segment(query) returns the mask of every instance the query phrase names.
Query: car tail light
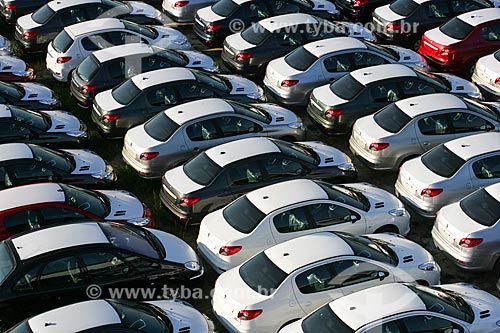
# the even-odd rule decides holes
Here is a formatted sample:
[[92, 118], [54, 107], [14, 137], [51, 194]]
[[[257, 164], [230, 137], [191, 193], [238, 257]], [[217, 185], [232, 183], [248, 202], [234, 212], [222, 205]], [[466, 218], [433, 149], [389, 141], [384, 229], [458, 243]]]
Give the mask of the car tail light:
[[325, 113], [325, 117], [328, 118], [332, 118], [337, 117], [343, 114], [344, 110], [340, 110], [328, 109]]
[[82, 86], [82, 92], [85, 93], [89, 93], [95, 90], [98, 87], [95, 85], [88, 85], [86, 84]]
[[206, 32], [214, 32], [218, 30], [222, 27], [222, 24], [213, 24], [211, 23], [206, 26]]
[[471, 248], [476, 246], [482, 243], [483, 242], [483, 238], [462, 238], [459, 242], [459, 246], [461, 246], [467, 248]]
[[64, 57], [58, 57], [57, 59], [57, 63], [59, 64], [63, 64], [71, 60], [73, 58], [71, 57], [66, 56]]
[[443, 192], [443, 189], [439, 188], [424, 188], [421, 192], [421, 196], [423, 197], [430, 198], [438, 195]]
[[281, 87], [287, 88], [297, 85], [299, 82], [299, 80], [283, 80], [281, 83]]
[[257, 318], [261, 313], [262, 315], [263, 310], [259, 309], [257, 310], [243, 310], [239, 311], [237, 316], [238, 318], [238, 319], [247, 321], [250, 320]]
[[159, 152], [144, 152], [140, 154], [140, 160], [143, 160], [148, 161], [153, 159], [159, 155]]
[[200, 201], [200, 198], [198, 197], [191, 197], [193, 198], [187, 197], [182, 197], [180, 200], [179, 204], [184, 207], [191, 206]]
[[390, 23], [386, 25], [386, 29], [388, 32], [392, 32], [399, 31], [401, 28], [401, 24], [397, 23], [398, 24], [392, 23]]
[[225, 256], [230, 256], [235, 254], [241, 250], [242, 248], [242, 246], [222, 246], [219, 250], [219, 254]]
[[443, 48], [443, 50], [442, 48], [439, 54], [441, 56], [447, 56], [449, 55], [449, 51], [451, 51], [447, 48]]
[[368, 0], [354, 0], [353, 2], [353, 6], [356, 7], [361, 7], [367, 4], [368, 2]]
[[391, 144], [387, 143], [371, 143], [369, 147], [370, 150], [375, 151], [380, 151], [386, 148]]
[[102, 116], [102, 120], [106, 123], [110, 123], [115, 121], [120, 118], [120, 115], [118, 114], [106, 114]]
[[24, 40], [28, 40], [33, 38], [37, 36], [38, 34], [37, 32], [33, 32], [27, 31], [29, 32], [24, 32], [23, 34], [23, 38]]
[[179, 8], [181, 8], [189, 4], [189, 1], [177, 1], [174, 3], [174, 7]]
[[499, 77], [495, 80], [495, 84], [500, 84], [500, 77]]
[[11, 11], [17, 8], [17, 4], [12, 4], [8, 3], [10, 4], [6, 4], [4, 8], [9, 11]]
[[152, 218], [152, 212], [150, 208], [148, 207], [143, 203], [143, 217], [146, 218]]
[[243, 61], [251, 58], [252, 56], [252, 54], [250, 53], [241, 52], [236, 55], [236, 60], [241, 61]]

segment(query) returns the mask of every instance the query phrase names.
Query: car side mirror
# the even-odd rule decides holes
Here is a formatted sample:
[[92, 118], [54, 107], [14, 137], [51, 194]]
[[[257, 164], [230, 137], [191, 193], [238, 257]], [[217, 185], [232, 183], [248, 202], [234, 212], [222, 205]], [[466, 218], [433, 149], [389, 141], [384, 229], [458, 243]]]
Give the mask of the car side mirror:
[[383, 281], [388, 275], [389, 274], [383, 271], [379, 271], [378, 273], [378, 277], [380, 281]]
[[358, 220], [358, 217], [355, 215], [351, 215], [350, 218], [351, 222], [354, 223]]

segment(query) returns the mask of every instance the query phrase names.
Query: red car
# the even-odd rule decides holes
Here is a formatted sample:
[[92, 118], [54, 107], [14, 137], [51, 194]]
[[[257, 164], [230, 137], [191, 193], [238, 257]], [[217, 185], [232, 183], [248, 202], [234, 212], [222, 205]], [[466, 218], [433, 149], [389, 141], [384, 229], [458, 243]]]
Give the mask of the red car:
[[493, 53], [500, 48], [500, 8], [486, 8], [462, 14], [452, 19], [438, 28], [432, 29], [426, 32], [422, 38], [421, 44], [418, 52], [426, 58], [431, 65], [437, 67], [440, 71], [466, 73], [469, 77], [472, 75], [475, 63], [482, 56]]
[[17, 57], [13, 56], [9, 56], [0, 56], [0, 81], [9, 82], [34, 81], [36, 77], [34, 69], [27, 64], [21, 59]]

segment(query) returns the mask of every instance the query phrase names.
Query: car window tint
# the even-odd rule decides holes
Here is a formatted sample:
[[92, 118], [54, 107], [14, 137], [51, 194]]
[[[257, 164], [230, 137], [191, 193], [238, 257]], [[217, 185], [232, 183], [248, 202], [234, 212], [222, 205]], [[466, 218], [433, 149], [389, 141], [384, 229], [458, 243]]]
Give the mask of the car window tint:
[[300, 274], [295, 278], [295, 282], [297, 286], [301, 293], [305, 294], [309, 294], [323, 291], [333, 289], [337, 287], [333, 282], [336, 273], [334, 269], [332, 264], [326, 264], [308, 270]]
[[436, 174], [442, 177], [448, 178], [455, 174], [462, 166], [465, 162], [464, 160], [451, 151], [443, 144], [441, 144], [422, 155], [421, 160], [424, 166]]
[[125, 79], [125, 59], [123, 58], [119, 58], [121, 59], [114, 60], [107, 64], [107, 69], [109, 77], [113, 79]]
[[466, 12], [473, 11], [478, 9], [487, 8], [489, 7], [489, 4], [486, 4], [482, 1], [460, 0], [453, 0], [451, 1], [452, 9], [455, 13], [455, 15]]
[[204, 151], [193, 158], [183, 165], [183, 170], [187, 177], [195, 182], [202, 185], [207, 185], [221, 172], [222, 168], [212, 160], [211, 160]]
[[253, 2], [253, 1], [249, 3], [247, 13], [248, 18], [257, 19], [261, 19], [269, 17], [271, 14], [267, 7], [266, 3], [260, 2]]
[[345, 100], [351, 100], [357, 95], [364, 89], [364, 85], [360, 83], [349, 74], [346, 74], [339, 79], [333, 82], [330, 86], [330, 90], [336, 95], [341, 98]]
[[[454, 328], [460, 327], [448, 320], [441, 318], [429, 315], [421, 315], [419, 316], [415, 315], [408, 317], [402, 318], [401, 321], [406, 328], [408, 333], [451, 333]], [[464, 332], [461, 329], [460, 332]]]
[[352, 215], [358, 215], [353, 212], [349, 209], [335, 204], [325, 203], [319, 203], [321, 204], [309, 205], [308, 208], [311, 216], [317, 228], [344, 223], [353, 223]]
[[24, 274], [22, 276], [14, 285], [13, 287], [13, 291], [17, 293], [23, 293], [30, 292], [35, 290], [35, 284], [38, 278], [41, 267], [37, 265]]
[[90, 37], [86, 37], [81, 40], [81, 44], [84, 49], [88, 51], [94, 51], [105, 48], [109, 43], [107, 43], [105, 39], [104, 40], [102, 36], [88, 36]]
[[377, 102], [387, 103], [388, 102], [395, 102], [401, 99], [401, 94], [396, 83], [386, 83], [384, 84], [377, 84], [373, 85], [370, 89], [371, 95], [374, 101]]
[[192, 83], [182, 84], [176, 86], [180, 96], [184, 101], [189, 100], [194, 100], [198, 99], [205, 98], [215, 97], [215, 94], [213, 90], [195, 82]]
[[176, 132], [179, 127], [179, 125], [173, 121], [163, 112], [162, 112], [157, 115], [153, 117], [148, 121], [144, 125], [144, 129], [147, 135], [158, 141], [162, 141], [162, 142], [166, 141]]
[[492, 25], [486, 26], [482, 28], [481, 28], [480, 32], [482, 37], [485, 41], [490, 41], [494, 42], [500, 40], [500, 24], [494, 24]]
[[83, 60], [81, 64], [77, 67], [76, 72], [77, 75], [83, 80], [87, 82], [89, 82], [95, 75], [99, 71], [100, 65], [96, 58], [95, 59], [94, 55], [89, 55], [88, 57]]
[[54, 260], [46, 264], [42, 271], [38, 281], [39, 289], [43, 290], [46, 289], [59, 289], [80, 286], [86, 282], [76, 257], [66, 257], [60, 259]]
[[301, 33], [290, 29], [286, 29], [286, 30], [278, 32], [276, 35], [278, 44], [285, 47], [289, 46], [293, 47], [302, 45], [303, 42]]
[[3, 220], [3, 223], [6, 230], [11, 233], [14, 234], [29, 230], [36, 229], [40, 228], [40, 219], [36, 210], [32, 209], [27, 209], [29, 210], [25, 210], [7, 215]]
[[85, 8], [72, 7], [74, 8], [66, 9], [68, 10], [63, 10], [60, 16], [61, 21], [64, 26], [72, 25], [73, 24], [86, 21], [88, 18], [84, 9]]
[[331, 56], [326, 58], [323, 62], [325, 69], [329, 72], [347, 72], [352, 70], [350, 59], [348, 55], [349, 54], [340, 54], [342, 55]]
[[448, 122], [448, 118], [446, 114], [439, 114], [436, 115], [424, 117], [418, 121], [418, 127], [420, 131], [423, 135], [439, 135], [448, 134], [452, 133], [452, 129]]
[[359, 68], [364, 68], [364, 67], [380, 65], [389, 63], [387, 60], [379, 56], [369, 52], [359, 51], [360, 52], [356, 52], [352, 53], [352, 58], [355, 66]]
[[52, 45], [55, 50], [60, 53], [66, 52], [73, 43], [73, 40], [65, 30], [63, 30], [55, 37], [52, 43]]
[[436, 89], [420, 81], [409, 79], [407, 79], [402, 82], [403, 92], [405, 98], [417, 96], [425, 94], [435, 93]]
[[262, 127], [249, 120], [243, 118], [232, 116], [223, 116], [225, 117], [220, 117], [216, 119], [218, 125], [224, 137], [228, 137], [247, 134], [256, 132], [262, 130]]
[[306, 70], [319, 59], [303, 47], [299, 47], [284, 57], [284, 61], [291, 67], [297, 70], [304, 71]]
[[85, 266], [92, 283], [104, 283], [122, 279], [125, 277], [130, 275], [130, 268], [117, 254], [108, 252], [92, 252], [86, 253], [80, 255]]
[[437, 18], [435, 19], [445, 18], [451, 16], [450, 9], [449, 11], [448, 3], [443, 1], [434, 1], [425, 5], [424, 9], [425, 11], [426, 16], [430, 18]]
[[270, 114], [266, 109], [262, 107], [257, 104], [252, 104], [248, 105], [241, 103], [233, 101], [226, 101], [231, 105], [234, 110], [236, 114], [244, 115], [248, 117], [264, 123], [266, 124], [270, 124], [272, 120], [272, 116]]
[[148, 102], [153, 106], [164, 106], [175, 105], [179, 103], [177, 96], [173, 87], [164, 86], [162, 87], [154, 88], [149, 91], [146, 95]]
[[258, 162], [247, 162], [249, 163], [244, 163], [234, 167], [228, 173], [231, 183], [237, 185], [243, 185], [260, 182], [264, 180], [261, 169]]
[[311, 229], [315, 227], [308, 219], [306, 209], [305, 207], [298, 207], [275, 215], [273, 219], [273, 223], [277, 231], [281, 233], [287, 233], [301, 231]]
[[272, 295], [275, 291], [286, 278], [288, 275], [272, 262], [267, 256], [265, 252], [261, 252], [249, 260], [241, 266], [240, 265], [239, 272], [240, 276], [245, 283], [252, 289], [262, 295]]
[[390, 4], [389, 8], [395, 13], [402, 16], [408, 16], [412, 14], [418, 7], [419, 5], [415, 2], [412, 0], [396, 0]]
[[383, 129], [391, 133], [397, 133], [407, 125], [412, 119], [412, 118], [402, 111], [395, 103], [391, 103], [386, 107], [374, 114], [373, 118], [376, 123]]
[[500, 176], [500, 156], [497, 155], [485, 158], [484, 158], [477, 161], [472, 164], [473, 171], [476, 177], [480, 179], [499, 178]]
[[261, 25], [259, 23], [255, 23], [255, 24], [249, 27], [242, 32], [240, 36], [247, 42], [254, 45], [259, 45], [265, 41], [271, 33]]
[[31, 19], [35, 22], [39, 24], [45, 24], [54, 16], [55, 12], [55, 11], [52, 10], [48, 4], [45, 4], [37, 10], [31, 15]]
[[186, 128], [186, 133], [188, 137], [191, 141], [201, 141], [217, 139], [221, 137], [216, 127], [214, 120], [209, 119], [190, 125]]
[[43, 223], [45, 225], [52, 223], [55, 223], [61, 221], [69, 221], [86, 218], [85, 216], [75, 211], [70, 210], [62, 207], [48, 207], [46, 208], [40, 208], [39, 211], [42, 217]]
[[[304, 333], [333, 333], [331, 332], [340, 333], [354, 333], [353, 329], [339, 318], [332, 310], [328, 303], [308, 316], [302, 321], [301, 328]], [[397, 332], [383, 332], [386, 333], [400, 333], [396, 331]], [[373, 332], [376, 333], [382, 333], [380, 332]]]
[[261, 211], [260, 211], [245, 195], [234, 201], [224, 208], [222, 212], [225, 220], [235, 229], [240, 232], [248, 234], [253, 231], [266, 215]]
[[475, 28], [473, 26], [463, 21], [457, 17], [454, 17], [446, 23], [438, 28], [441, 32], [450, 37], [456, 39], [461, 40], [468, 36]]
[[269, 179], [278, 179], [288, 177], [292, 177], [297, 176], [302, 174], [303, 170], [303, 166], [299, 163], [290, 159], [282, 157], [278, 157], [274, 156], [276, 157], [271, 157], [264, 160], [264, 166], [268, 175]]
[[455, 133], [462, 133], [469, 132], [484, 131], [493, 126], [482, 118], [473, 114], [465, 112], [458, 112], [452, 113], [450, 115], [451, 122]]
[[353, 251], [354, 255], [382, 262], [393, 265], [397, 265], [397, 256], [390, 248], [385, 242], [374, 239], [364, 236], [359, 236], [340, 232], [335, 233], [346, 242], [350, 246]]

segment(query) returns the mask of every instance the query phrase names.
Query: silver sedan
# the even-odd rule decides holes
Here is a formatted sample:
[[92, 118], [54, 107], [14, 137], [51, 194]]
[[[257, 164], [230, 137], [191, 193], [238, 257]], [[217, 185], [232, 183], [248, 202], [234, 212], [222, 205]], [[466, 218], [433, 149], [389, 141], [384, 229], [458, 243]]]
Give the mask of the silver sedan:
[[480, 89], [483, 95], [487, 98], [495, 100], [500, 100], [500, 49], [499, 51], [481, 58], [477, 61], [474, 72], [471, 79]]
[[216, 0], [162, 0], [162, 9], [168, 16], [173, 18], [176, 22], [194, 22], [194, 18], [197, 11], [202, 8], [209, 6], [216, 2]]

